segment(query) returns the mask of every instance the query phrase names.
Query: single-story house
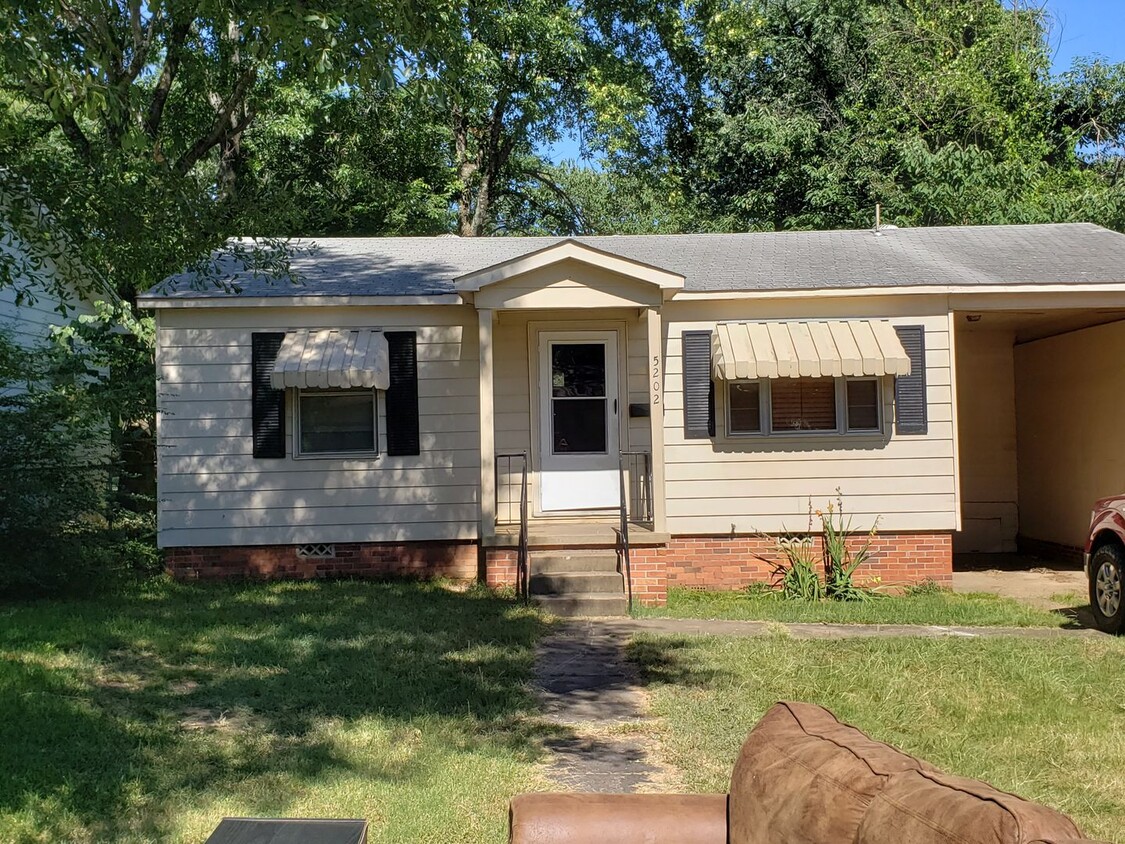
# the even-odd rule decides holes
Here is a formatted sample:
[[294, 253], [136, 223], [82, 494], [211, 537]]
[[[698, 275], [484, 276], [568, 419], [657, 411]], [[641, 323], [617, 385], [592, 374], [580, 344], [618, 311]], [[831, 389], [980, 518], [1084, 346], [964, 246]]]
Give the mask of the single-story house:
[[1082, 544], [1091, 501], [1125, 486], [1125, 452], [1117, 438], [1125, 392], [1125, 236], [1088, 224], [559, 238], [321, 238], [292, 260], [300, 284], [232, 271], [221, 290], [179, 276], [142, 296], [158, 323], [159, 538], [172, 572], [182, 577], [411, 573], [511, 583], [517, 579], [522, 501], [531, 555], [553, 553], [575, 561], [586, 549], [612, 548], [626, 498], [633, 593], [642, 601], [662, 602], [668, 585], [730, 589], [769, 576], [770, 535], [807, 530], [811, 513], [839, 495], [857, 531], [879, 524], [874, 557], [862, 574], [887, 582], [949, 581], [954, 552], [1071, 551]]

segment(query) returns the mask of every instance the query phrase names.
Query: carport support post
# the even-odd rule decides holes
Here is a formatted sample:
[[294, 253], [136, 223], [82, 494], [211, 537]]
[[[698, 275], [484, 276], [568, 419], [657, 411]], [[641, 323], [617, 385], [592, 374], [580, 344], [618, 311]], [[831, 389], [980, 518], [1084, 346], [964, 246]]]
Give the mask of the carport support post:
[[652, 461], [652, 486], [653, 530], [658, 533], [666, 532], [666, 511], [664, 437], [664, 366], [662, 318], [659, 308], [646, 308], [647, 357], [646, 366], [648, 376], [650, 403], [650, 434]]
[[496, 521], [494, 393], [493, 320], [493, 309], [482, 309], [478, 311], [479, 327], [479, 390], [480, 458], [480, 539], [482, 543], [487, 538], [495, 535]]

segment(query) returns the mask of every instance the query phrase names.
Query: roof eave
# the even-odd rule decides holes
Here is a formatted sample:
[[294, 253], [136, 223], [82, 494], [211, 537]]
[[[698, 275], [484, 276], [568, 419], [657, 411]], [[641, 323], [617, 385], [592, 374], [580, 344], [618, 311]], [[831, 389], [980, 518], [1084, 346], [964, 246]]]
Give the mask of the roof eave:
[[142, 296], [137, 299], [138, 307], [149, 309], [196, 308], [287, 307], [302, 306], [323, 307], [358, 306], [408, 306], [461, 305], [466, 303], [458, 293], [415, 295], [330, 295], [313, 294], [284, 296], [278, 295], [249, 295], [245, 294], [170, 296]]

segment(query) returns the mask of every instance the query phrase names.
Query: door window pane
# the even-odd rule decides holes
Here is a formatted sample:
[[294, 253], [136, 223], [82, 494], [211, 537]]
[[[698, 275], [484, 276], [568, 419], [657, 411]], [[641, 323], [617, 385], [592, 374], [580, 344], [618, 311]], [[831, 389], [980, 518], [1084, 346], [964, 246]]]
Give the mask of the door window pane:
[[847, 422], [848, 430], [877, 430], [879, 423], [879, 395], [878, 382], [874, 380], [857, 380], [846, 382], [847, 400]]
[[375, 404], [374, 393], [367, 391], [358, 391], [354, 393], [301, 393], [299, 399], [300, 453], [376, 452]]
[[606, 393], [606, 376], [605, 345], [600, 343], [555, 343], [551, 345], [552, 396], [557, 398], [566, 397], [604, 397]]
[[772, 430], [777, 432], [790, 431], [835, 431], [837, 426], [834, 378], [776, 378], [771, 383], [771, 410]]
[[604, 453], [607, 451], [607, 427], [606, 398], [597, 399], [552, 399], [552, 449], [554, 454]]
[[729, 384], [728, 395], [730, 433], [761, 433], [760, 393], [761, 384], [754, 382], [735, 382]]

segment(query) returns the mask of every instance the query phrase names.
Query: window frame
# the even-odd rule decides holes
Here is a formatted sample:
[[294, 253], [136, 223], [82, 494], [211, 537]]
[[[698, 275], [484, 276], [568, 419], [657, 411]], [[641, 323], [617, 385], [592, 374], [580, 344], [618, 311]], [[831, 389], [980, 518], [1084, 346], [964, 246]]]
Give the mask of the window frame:
[[[770, 379], [738, 379], [725, 381], [726, 387], [723, 393], [724, 411], [727, 436], [733, 438], [761, 437], [769, 435], [769, 421], [767, 417], [770, 410], [770, 395], [767, 383]], [[731, 387], [737, 384], [756, 384], [758, 388], [759, 416], [759, 429], [755, 431], [738, 431], [734, 429], [732, 422], [732, 403], [730, 397]]]
[[[833, 429], [794, 429], [774, 430], [772, 424], [772, 378], [746, 379], [735, 379], [724, 381], [726, 388], [722, 391], [725, 421], [725, 434], [728, 439], [735, 440], [768, 437], [804, 437], [809, 438], [842, 436], [856, 438], [866, 436], [880, 436], [885, 434], [886, 416], [884, 407], [885, 397], [885, 378], [878, 376], [825, 376], [833, 379], [837, 426]], [[847, 384], [852, 381], [873, 381], [876, 385], [877, 428], [851, 428], [848, 421]], [[759, 409], [760, 431], [739, 431], [734, 429], [731, 418], [732, 404], [730, 398], [730, 387], [735, 384], [756, 383], [759, 387]]]
[[[884, 378], [879, 376], [848, 376], [837, 380], [843, 381], [842, 396], [842, 433], [851, 434], [876, 434], [884, 432]], [[876, 414], [876, 426], [871, 428], [852, 428], [848, 414], [847, 385], [853, 382], [874, 382], [876, 386], [875, 404]]]
[[[360, 388], [338, 389], [310, 389], [294, 388], [293, 429], [294, 433], [293, 450], [294, 459], [327, 459], [380, 457], [379, 390], [375, 388], [366, 389]], [[373, 450], [321, 451], [304, 451], [301, 446], [301, 416], [301, 395], [312, 395], [321, 397], [342, 396], [353, 397], [358, 394], [370, 393], [372, 404], [373, 436]]]

